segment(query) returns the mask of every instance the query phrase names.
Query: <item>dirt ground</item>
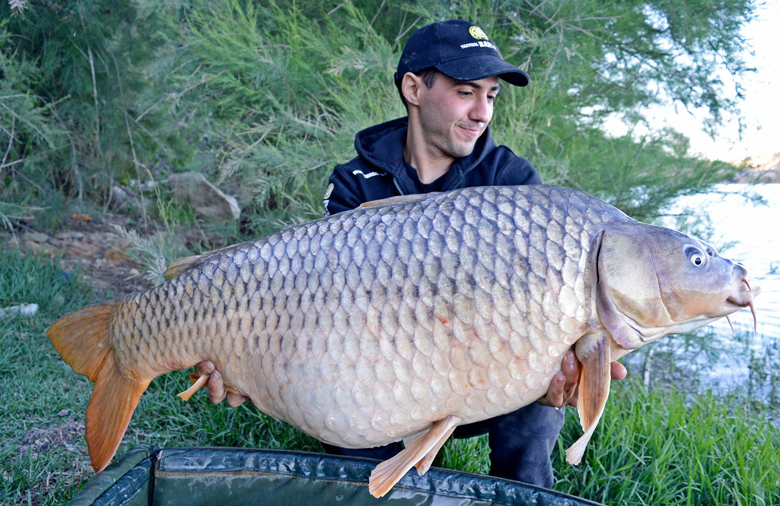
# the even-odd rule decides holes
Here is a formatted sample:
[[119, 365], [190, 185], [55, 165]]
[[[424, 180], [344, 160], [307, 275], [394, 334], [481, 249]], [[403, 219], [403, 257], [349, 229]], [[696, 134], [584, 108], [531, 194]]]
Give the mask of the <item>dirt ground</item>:
[[97, 220], [85, 220], [81, 217], [71, 218], [67, 224], [67, 230], [46, 233], [24, 225], [12, 234], [6, 234], [6, 245], [17, 246], [24, 251], [48, 255], [59, 263], [60, 268], [68, 274], [78, 270], [89, 284], [95, 287], [99, 292], [110, 293], [114, 298], [150, 288], [150, 282], [144, 278], [142, 273], [143, 267], [132, 261], [125, 252], [130, 245], [119, 238], [113, 225], [121, 226], [128, 229], [134, 228], [143, 236], [153, 232], [153, 226], [141, 227], [131, 227], [129, 218], [118, 215], [107, 215]]
[[46, 456], [53, 453], [62, 454], [66, 452], [71, 465], [67, 469], [57, 468], [50, 471], [28, 491], [28, 497], [19, 504], [41, 504], [45, 502], [51, 491], [56, 486], [81, 482], [89, 478], [93, 473], [83, 440], [85, 428], [83, 421], [77, 421], [69, 410], [62, 410], [68, 412], [57, 414], [63, 417], [63, 424], [48, 426], [44, 428], [34, 427], [27, 431], [22, 438], [18, 452], [20, 456], [28, 455], [33, 459]]

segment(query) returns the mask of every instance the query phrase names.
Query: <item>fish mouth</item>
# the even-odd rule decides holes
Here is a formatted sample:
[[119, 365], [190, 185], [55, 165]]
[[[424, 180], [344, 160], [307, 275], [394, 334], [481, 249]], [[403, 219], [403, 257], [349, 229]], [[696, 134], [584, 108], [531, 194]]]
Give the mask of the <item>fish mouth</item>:
[[[754, 324], [754, 334], [757, 334], [757, 319], [755, 309], [753, 302], [755, 297], [761, 292], [761, 287], [757, 284], [753, 278], [749, 276], [744, 276], [736, 285], [735, 289], [726, 300], [726, 308], [733, 309], [730, 313], [746, 307], [750, 308]], [[734, 334], [735, 332], [732, 324], [727, 314], [726, 318]]]

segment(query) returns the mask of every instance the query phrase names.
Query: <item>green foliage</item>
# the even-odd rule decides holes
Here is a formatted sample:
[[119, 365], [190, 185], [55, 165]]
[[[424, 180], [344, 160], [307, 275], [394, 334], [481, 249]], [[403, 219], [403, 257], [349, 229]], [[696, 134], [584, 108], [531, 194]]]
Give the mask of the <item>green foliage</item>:
[[[776, 504], [780, 499], [780, 458], [776, 450], [780, 441], [780, 432], [754, 412], [753, 406], [737, 399], [719, 399], [710, 394], [680, 393], [672, 389], [657, 389], [651, 392], [634, 378], [614, 383], [606, 410], [579, 466], [572, 466], [565, 461], [565, 450], [583, 434], [575, 410], [568, 410], [566, 422], [553, 457], [556, 490], [610, 505], [638, 504], [645, 505], [688, 505]], [[490, 467], [486, 435], [478, 438], [448, 441], [437, 459], [437, 465], [465, 471], [486, 473]]]
[[352, 157], [352, 137], [357, 130], [402, 113], [390, 82], [396, 57], [384, 39], [372, 31], [358, 9], [346, 3], [340, 10], [344, 15], [328, 16], [324, 6], [295, 4], [285, 7], [272, 2], [269, 7], [249, 6], [237, 1], [225, 0], [188, 12], [179, 35], [186, 43], [186, 59], [190, 63], [173, 74], [172, 80], [181, 97], [176, 114], [180, 123], [189, 119], [200, 123], [202, 114], [190, 114], [207, 95], [213, 108], [207, 110], [213, 154], [211, 172], [221, 185], [238, 194], [243, 206], [250, 209], [253, 229], [265, 231], [301, 218], [309, 219], [322, 216], [321, 195], [332, 166]]
[[710, 394], [687, 397], [673, 391], [656, 390], [650, 393], [636, 380], [615, 384], [605, 414], [580, 466], [569, 466], [565, 461], [565, 449], [581, 435], [578, 419], [570, 412], [554, 456], [557, 482], [556, 489], [609, 504], [692, 504], [697, 505], [774, 504], [780, 501], [780, 458], [776, 450], [780, 442], [780, 432], [752, 412], [750, 406], [734, 401], [718, 400]]
[[[61, 125], [50, 120], [51, 109], [48, 104], [37, 99], [31, 90], [34, 84], [42, 79], [40, 70], [35, 63], [8, 50], [13, 36], [7, 30], [8, 20], [0, 24], [0, 154], [0, 202], [13, 195], [18, 195], [22, 186], [37, 186], [49, 184], [42, 172], [46, 161], [63, 147], [67, 139], [67, 130]], [[18, 198], [16, 204], [25, 204], [25, 198]]]
[[176, 259], [186, 256], [188, 252], [177, 235], [170, 231], [160, 231], [147, 237], [141, 237], [135, 230], [129, 230], [115, 225], [116, 235], [129, 245], [126, 251], [131, 260], [144, 267], [143, 276], [154, 286], [159, 285], [165, 281], [164, 274], [169, 264]]
[[490, 470], [490, 459], [489, 461], [490, 448], [488, 444], [488, 435], [484, 435], [475, 437], [460, 439], [450, 438], [441, 449], [434, 462], [434, 466], [474, 473], [488, 474]]
[[[105, 203], [112, 183], [160, 182], [171, 172], [197, 170], [240, 199], [251, 234], [265, 233], [280, 226], [321, 215], [321, 194], [333, 165], [354, 157], [353, 136], [358, 130], [405, 114], [391, 79], [403, 44], [415, 28], [432, 21], [461, 17], [479, 23], [499, 45], [508, 60], [528, 70], [533, 78], [528, 88], [503, 87], [492, 126], [496, 139], [532, 161], [548, 183], [572, 185], [612, 202], [638, 218], [649, 219], [672, 197], [701, 189], [730, 175], [725, 165], [688, 156], [686, 139], [673, 131], [614, 137], [604, 133], [605, 121], [619, 117], [637, 132], [645, 125], [644, 108], [661, 102], [708, 111], [710, 130], [738, 111], [739, 83], [748, 71], [741, 57], [746, 44], [739, 30], [752, 17], [753, 2], [666, 1], [496, 2], [485, 0], [470, 2], [428, 0], [407, 4], [366, 0], [339, 2], [322, 0], [258, 3], [230, 0], [157, 3], [148, 0], [92, 1], [75, 3], [35, 3], [0, 26], [0, 59], [4, 79], [0, 79], [0, 145], [7, 156], [0, 168], [0, 200], [25, 205], [53, 192]], [[1, 3], [0, 18], [8, 13], [8, 3]]]
[[[0, 84], [0, 141], [6, 155], [0, 168], [0, 199], [18, 202], [45, 200], [51, 192], [103, 203], [112, 182], [123, 177], [133, 169], [133, 134], [128, 124], [133, 121], [128, 105], [150, 83], [143, 70], [162, 42], [156, 31], [156, 19], [138, 19], [132, 1], [91, 0], [86, 2], [44, 2], [31, 5], [20, 14], [9, 16], [9, 3], [0, 3], [0, 19], [7, 19], [0, 27], [0, 63], [3, 69]], [[140, 154], [150, 160], [153, 153]]]

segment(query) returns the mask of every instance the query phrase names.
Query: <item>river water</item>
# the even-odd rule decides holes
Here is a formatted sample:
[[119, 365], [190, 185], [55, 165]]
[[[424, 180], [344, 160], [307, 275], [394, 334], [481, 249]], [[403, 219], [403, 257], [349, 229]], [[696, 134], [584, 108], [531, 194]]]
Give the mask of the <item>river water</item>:
[[[743, 264], [762, 288], [755, 302], [758, 323], [757, 332], [753, 335], [753, 320], [748, 308], [730, 316], [736, 332], [734, 337], [727, 321], [723, 319], [685, 336], [670, 336], [627, 357], [626, 361], [633, 373], [641, 374], [647, 385], [660, 382], [671, 388], [690, 391], [714, 390], [719, 393], [745, 395], [769, 406], [780, 407], [780, 184], [754, 186], [727, 184], [716, 187], [712, 193], [681, 198], [668, 210], [674, 217], [665, 218], [662, 224], [700, 237], [719, 249], [720, 255]], [[760, 197], [761, 203], [746, 199], [746, 192]], [[697, 228], [706, 233], [696, 235]]]

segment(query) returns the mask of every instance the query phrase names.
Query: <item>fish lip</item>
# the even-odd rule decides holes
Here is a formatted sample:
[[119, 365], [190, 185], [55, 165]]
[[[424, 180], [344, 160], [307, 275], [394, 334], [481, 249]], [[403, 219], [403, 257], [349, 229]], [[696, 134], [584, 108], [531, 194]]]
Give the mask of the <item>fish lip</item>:
[[755, 299], [761, 292], [761, 286], [743, 269], [739, 269], [743, 271], [734, 281], [735, 285], [728, 297], [726, 297], [726, 303], [731, 304], [740, 308], [747, 307], [751, 305]]
[[729, 294], [726, 300], [726, 304], [730, 304], [739, 308], [749, 307], [754, 301], [756, 296], [761, 293], [761, 288], [751, 276], [741, 277], [736, 293]]
[[[736, 306], [737, 310], [746, 307], [750, 308], [754, 323], [753, 327], [754, 335], [757, 335], [757, 318], [754, 303], [755, 297], [761, 293], [761, 288], [751, 276], [745, 274], [741, 279], [735, 294], [730, 295], [726, 300], [726, 305]], [[746, 301], [739, 300], [744, 298]]]
[[[744, 283], [749, 286], [753, 299], [757, 296], [762, 292], [762, 290], [761, 286], [756, 283], [756, 281], [751, 278], [747, 280], [743, 280]], [[748, 285], [748, 281], [752, 282]]]
[[733, 299], [730, 295], [730, 297], [726, 299], [725, 303], [726, 303], [728, 308], [732, 306], [736, 309], [741, 309], [749, 306], [752, 301], [752, 297], [749, 301], [745, 302], [741, 302], [737, 300]]

